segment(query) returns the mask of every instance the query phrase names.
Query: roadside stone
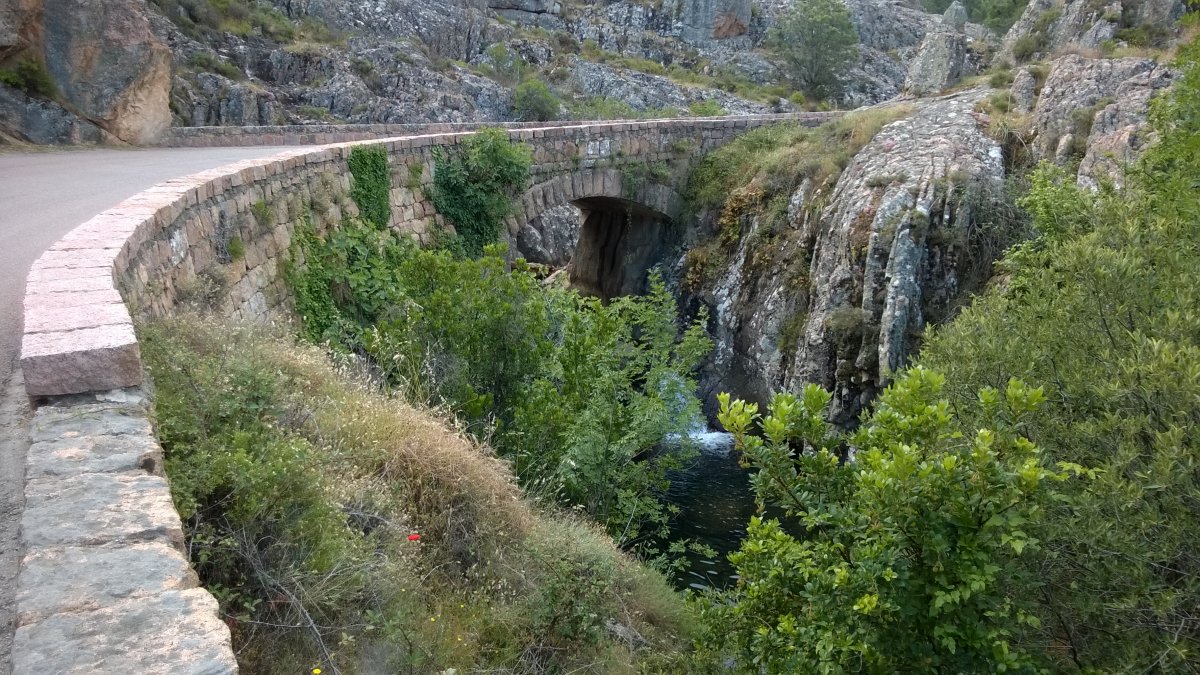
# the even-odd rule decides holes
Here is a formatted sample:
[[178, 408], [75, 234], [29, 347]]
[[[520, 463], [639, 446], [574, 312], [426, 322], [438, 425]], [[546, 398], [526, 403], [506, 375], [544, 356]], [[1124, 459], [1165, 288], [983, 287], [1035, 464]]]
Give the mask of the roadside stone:
[[216, 600], [205, 590], [196, 588], [169, 592], [144, 598], [134, 598], [95, 611], [55, 614], [39, 622], [19, 627], [14, 639], [14, 672], [24, 675], [55, 675], [63, 673], [136, 673], [140, 675], [224, 675], [238, 672], [232, 651], [229, 629], [218, 617]]
[[19, 609], [18, 620], [21, 626], [39, 622], [56, 613], [89, 611], [111, 606], [123, 600], [153, 596], [169, 591], [190, 589], [198, 586], [198, 580], [188, 562], [178, 550], [159, 542], [143, 542], [117, 547], [86, 547], [40, 548], [28, 553], [22, 562], [21, 585], [17, 597]]
[[158, 476], [118, 474], [80, 474], [64, 477], [32, 478], [26, 482], [26, 504], [21, 523], [23, 544], [29, 549], [48, 546], [95, 545], [113, 542], [161, 541], [182, 548], [183, 536], [179, 517], [175, 511], [166, 480]]
[[30, 396], [71, 394], [89, 391], [116, 389], [141, 384], [143, 377], [140, 351], [131, 323], [113, 325], [50, 333], [25, 333], [22, 344], [21, 365], [25, 375], [26, 391]]

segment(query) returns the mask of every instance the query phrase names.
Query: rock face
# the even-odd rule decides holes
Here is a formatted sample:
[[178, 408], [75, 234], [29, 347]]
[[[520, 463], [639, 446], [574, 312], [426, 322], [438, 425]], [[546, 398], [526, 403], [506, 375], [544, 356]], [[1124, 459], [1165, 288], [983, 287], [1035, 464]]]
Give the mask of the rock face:
[[1000, 147], [986, 135], [972, 109], [985, 93], [975, 90], [922, 105], [911, 117], [885, 126], [844, 170], [824, 208], [814, 214], [809, 204], [818, 197], [807, 182], [791, 197], [788, 215], [789, 230], [762, 263], [753, 248], [759, 223], [752, 224], [739, 243], [726, 273], [701, 298], [713, 309], [717, 346], [712, 370], [705, 375], [706, 397], [719, 386], [762, 401], [774, 391], [796, 391], [810, 381], [834, 391], [833, 420], [847, 425], [888, 381], [888, 373], [904, 365], [919, 343], [919, 335], [928, 321], [947, 315], [957, 298], [981, 281], [992, 261], [968, 254], [972, 228], [1004, 172]]
[[543, 264], [555, 268], [563, 268], [569, 263], [575, 251], [579, 238], [582, 223], [579, 209], [569, 204], [548, 209], [532, 221], [521, 228], [516, 239], [516, 253], [533, 263]]
[[35, 99], [8, 87], [0, 87], [0, 142], [6, 135], [13, 139], [43, 145], [70, 144], [95, 144], [104, 142], [112, 137], [98, 127], [77, 117], [55, 102]]
[[1170, 85], [1175, 75], [1171, 69], [1144, 58], [1096, 59], [1067, 55], [1054, 61], [1032, 112], [1032, 123], [1035, 134], [1034, 149], [1042, 157], [1051, 157], [1063, 163], [1072, 160], [1080, 160], [1078, 179], [1080, 185], [1096, 190], [1102, 180], [1121, 185], [1123, 172], [1140, 154], [1150, 141], [1146, 131], [1149, 102], [1156, 92]]
[[1114, 39], [1124, 20], [1153, 30], [1164, 31], [1184, 12], [1184, 2], [1178, 0], [1030, 0], [1021, 16], [1008, 31], [995, 58], [997, 64], [1012, 64], [1068, 48], [1097, 49], [1106, 41]]
[[918, 96], [938, 93], [958, 81], [966, 69], [967, 53], [967, 38], [964, 31], [967, 15], [965, 8], [955, 0], [946, 11], [939, 26], [927, 34], [910, 66], [904, 88], [907, 93]]
[[[615, 99], [627, 104], [637, 111], [672, 109], [677, 113], [688, 110], [690, 104], [713, 100], [728, 114], [754, 114], [777, 111], [767, 105], [754, 103], [722, 91], [678, 84], [665, 77], [635, 72], [619, 72], [610, 66], [576, 59], [572, 69], [572, 82], [576, 89], [585, 95]], [[785, 102], [778, 112], [788, 112], [794, 108]]]
[[728, 46], [746, 46], [749, 41], [748, 36], [751, 19], [751, 4], [749, 0], [682, 0], [681, 20], [683, 25], [681, 36], [685, 41], [701, 46], [710, 46], [719, 41], [725, 41]]
[[170, 125], [171, 117], [167, 101], [170, 89], [171, 53], [151, 32], [142, 3], [132, 0], [97, 3], [86, 0], [46, 0], [43, 16], [45, 62], [66, 102], [83, 117], [130, 144], [152, 142]]

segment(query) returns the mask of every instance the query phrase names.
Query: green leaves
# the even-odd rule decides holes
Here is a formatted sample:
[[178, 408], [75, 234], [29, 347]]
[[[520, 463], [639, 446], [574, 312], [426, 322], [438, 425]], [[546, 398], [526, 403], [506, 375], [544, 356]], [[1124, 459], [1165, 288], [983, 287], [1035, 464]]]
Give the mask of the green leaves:
[[347, 161], [352, 179], [350, 194], [364, 220], [379, 229], [384, 229], [388, 227], [391, 215], [390, 200], [391, 178], [387, 150], [384, 146], [354, 146]]
[[532, 151], [527, 145], [511, 143], [506, 130], [493, 128], [481, 130], [463, 139], [457, 148], [451, 151], [439, 148], [435, 156], [436, 164], [430, 197], [439, 214], [448, 219], [455, 229], [455, 236], [447, 241], [447, 246], [461, 255], [471, 257], [481, 256], [486, 246], [496, 241], [504, 218], [512, 213], [512, 198], [525, 187], [532, 161]]
[[[1017, 614], [1028, 608], [1037, 579], [1026, 575], [1017, 560], [1039, 543], [1027, 531], [1051, 496], [1048, 479], [1066, 478], [1043, 465], [1038, 448], [1006, 427], [980, 430], [970, 441], [958, 433], [947, 402], [941, 398], [944, 377], [919, 367], [905, 373], [883, 394], [873, 415], [848, 437], [831, 430], [822, 420], [831, 396], [811, 384], [800, 397], [777, 393], [754, 434], [755, 406], [720, 395], [720, 420], [735, 437], [738, 449], [757, 471], [751, 481], [761, 503], [784, 507], [787, 522], [753, 520], [741, 550], [730, 556], [741, 576], [737, 588], [706, 606], [713, 635], [737, 660], [761, 665], [768, 672], [818, 672], [924, 670], [971, 672], [1028, 666], [1033, 659], [1014, 647], [1013, 637], [1025, 629]], [[1041, 392], [1013, 381], [1002, 398], [993, 390], [981, 394], [1009, 419], [1019, 421], [1040, 403]], [[856, 449], [853, 461], [843, 459], [850, 447]]]
[[840, 93], [840, 74], [858, 58], [858, 37], [846, 6], [838, 0], [799, 0], [779, 20], [768, 36], [768, 46], [787, 63], [796, 86], [814, 98], [825, 99]]

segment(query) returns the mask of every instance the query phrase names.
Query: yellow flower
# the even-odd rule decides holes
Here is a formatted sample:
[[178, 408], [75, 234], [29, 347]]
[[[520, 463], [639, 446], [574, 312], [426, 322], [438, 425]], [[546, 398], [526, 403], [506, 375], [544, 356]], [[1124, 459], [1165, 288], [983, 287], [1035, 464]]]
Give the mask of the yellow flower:
[[320, 668], [313, 668], [311, 672], [312, 672], [313, 675], [321, 675], [322, 671]]
[[434, 622], [436, 621], [436, 617], [430, 617], [429, 621]]

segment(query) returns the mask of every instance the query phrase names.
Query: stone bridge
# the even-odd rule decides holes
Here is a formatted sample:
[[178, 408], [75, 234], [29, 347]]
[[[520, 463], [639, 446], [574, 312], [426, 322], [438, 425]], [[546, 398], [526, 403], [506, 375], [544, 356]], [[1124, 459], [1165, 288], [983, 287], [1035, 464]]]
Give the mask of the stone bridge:
[[[281, 270], [297, 229], [311, 219], [318, 228], [336, 228], [344, 216], [356, 214], [347, 160], [356, 144], [379, 144], [387, 149], [392, 170], [391, 227], [427, 242], [442, 222], [426, 195], [437, 150], [457, 146], [472, 131], [461, 129], [369, 129], [341, 127], [319, 132], [281, 128], [189, 131], [181, 135], [187, 145], [217, 145], [236, 137], [235, 145], [320, 141], [328, 144], [282, 152], [263, 160], [249, 160], [161, 183], [84, 222], [53, 245], [34, 264], [27, 278], [21, 364], [27, 393], [39, 403], [26, 467], [25, 508], [21, 520], [22, 565], [17, 584], [17, 624], [13, 650], [14, 673], [47, 673], [93, 671], [211, 673], [236, 671], [228, 630], [217, 616], [215, 602], [195, 581], [183, 549], [183, 537], [142, 400], [144, 372], [132, 317], [164, 316], [205, 287], [221, 289], [215, 310], [230, 319], [258, 321], [288, 310], [291, 301]], [[608, 296], [635, 288], [668, 223], [682, 210], [681, 187], [692, 161], [749, 129], [790, 120], [814, 127], [839, 113], [808, 113], [773, 116], [566, 124], [547, 126], [512, 125], [509, 138], [533, 148], [532, 179], [507, 224], [509, 237], [550, 208], [572, 203], [584, 214], [582, 232], [571, 269], [576, 285], [589, 292]]]

